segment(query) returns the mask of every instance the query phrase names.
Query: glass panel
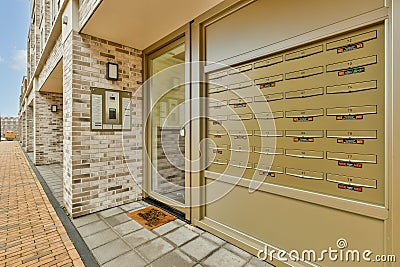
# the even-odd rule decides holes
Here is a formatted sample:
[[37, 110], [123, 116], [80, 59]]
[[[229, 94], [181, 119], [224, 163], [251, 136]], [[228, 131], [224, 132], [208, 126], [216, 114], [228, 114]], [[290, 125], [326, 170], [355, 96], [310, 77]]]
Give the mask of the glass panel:
[[152, 166], [151, 191], [169, 199], [184, 204], [185, 202], [185, 173], [184, 169], [185, 165], [185, 138], [183, 130], [185, 115], [185, 107], [184, 103], [185, 99], [185, 68], [183, 63], [185, 63], [185, 45], [181, 44], [150, 61], [151, 77], [151, 116], [150, 120], [151, 126], [151, 158]]

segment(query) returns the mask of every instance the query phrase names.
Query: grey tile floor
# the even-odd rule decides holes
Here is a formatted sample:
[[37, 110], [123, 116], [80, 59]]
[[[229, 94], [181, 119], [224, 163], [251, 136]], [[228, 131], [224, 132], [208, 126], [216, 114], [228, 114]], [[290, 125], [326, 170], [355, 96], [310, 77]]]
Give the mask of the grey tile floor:
[[[265, 262], [261, 262], [255, 257], [245, 251], [240, 249], [209, 233], [178, 220], [173, 221], [150, 231], [128, 217], [127, 213], [149, 206], [145, 202], [139, 201], [71, 220], [101, 266], [136, 267], [146, 266], [161, 267], [175, 266], [180, 267], [200, 266], [213, 267], [244, 267], [273, 266]], [[62, 166], [58, 164], [37, 167], [43, 177], [48, 184], [55, 197], [62, 203]]]
[[103, 266], [152, 266], [156, 267], [173, 266], [201, 266], [218, 267], [227, 266], [231, 267], [240, 266], [272, 266], [260, 261], [248, 253], [228, 243], [209, 233], [178, 220], [173, 221], [151, 231], [144, 228], [139, 224], [128, 217], [127, 213], [146, 207], [147, 203], [140, 201], [107, 210], [72, 220], [73, 222], [98, 261]]
[[[62, 182], [63, 172], [63, 166], [60, 164], [54, 164], [50, 165], [36, 166], [36, 167], [42, 175], [54, 196], [60, 204], [61, 206], [63, 202], [63, 186]], [[27, 153], [30, 159], [33, 161], [33, 153]]]
[[47, 166], [37, 166], [37, 168], [43, 177], [46, 177], [46, 182], [53, 194], [53, 195], [61, 205], [63, 202], [63, 193], [62, 178], [60, 182], [60, 177], [64, 176], [63, 175], [63, 169], [62, 165], [58, 164], [52, 164], [50, 168]]

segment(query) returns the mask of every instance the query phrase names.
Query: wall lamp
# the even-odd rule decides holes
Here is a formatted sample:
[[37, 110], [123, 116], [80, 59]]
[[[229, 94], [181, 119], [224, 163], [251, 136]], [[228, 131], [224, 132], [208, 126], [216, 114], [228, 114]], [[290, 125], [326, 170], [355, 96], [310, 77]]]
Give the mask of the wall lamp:
[[107, 64], [107, 68], [106, 75], [108, 80], [118, 80], [118, 64], [109, 62]]

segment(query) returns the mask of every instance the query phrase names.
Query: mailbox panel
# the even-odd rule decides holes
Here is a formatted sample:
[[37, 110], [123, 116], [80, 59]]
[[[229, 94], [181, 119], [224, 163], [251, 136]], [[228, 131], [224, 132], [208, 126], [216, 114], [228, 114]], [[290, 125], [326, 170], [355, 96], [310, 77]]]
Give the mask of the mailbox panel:
[[385, 204], [385, 32], [383, 24], [377, 24], [272, 54], [239, 64], [230, 69], [221, 69], [206, 75], [210, 84], [206, 90], [206, 94], [229, 107], [229, 114], [218, 104], [208, 105], [208, 113], [214, 116], [207, 125], [208, 136], [220, 146], [229, 145], [228, 149], [217, 155], [222, 162], [215, 160], [207, 170], [246, 179], [257, 179], [269, 183], [342, 198], [380, 205]]

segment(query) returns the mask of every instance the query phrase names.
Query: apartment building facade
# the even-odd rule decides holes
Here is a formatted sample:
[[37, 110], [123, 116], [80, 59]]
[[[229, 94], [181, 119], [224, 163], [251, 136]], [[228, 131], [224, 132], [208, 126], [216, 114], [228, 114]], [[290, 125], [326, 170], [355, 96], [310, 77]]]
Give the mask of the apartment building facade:
[[5, 131], [13, 131], [16, 133], [20, 132], [19, 131], [19, 122], [17, 117], [10, 117], [6, 116], [0, 118], [1, 120], [1, 137], [4, 137]]
[[[249, 0], [163, 1], [99, 0], [31, 0], [31, 22], [27, 40], [28, 62], [27, 76], [22, 86], [20, 102], [20, 141], [25, 150], [33, 153], [35, 165], [63, 163], [64, 206], [74, 218], [149, 197], [173, 208], [193, 224], [217, 235], [255, 255], [266, 247], [287, 251], [312, 249], [323, 250], [336, 245], [336, 240], [345, 239], [352, 249], [371, 250], [378, 254], [393, 254], [400, 249], [399, 179], [400, 169], [395, 163], [400, 128], [397, 112], [399, 78], [400, 38], [400, 4], [396, 1], [370, 0], [340, 1]], [[294, 258], [280, 262], [275, 254], [274, 265], [312, 265], [316, 262]], [[335, 264], [325, 260], [323, 266]], [[356, 265], [363, 266], [363, 262], [352, 262]]]

